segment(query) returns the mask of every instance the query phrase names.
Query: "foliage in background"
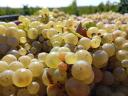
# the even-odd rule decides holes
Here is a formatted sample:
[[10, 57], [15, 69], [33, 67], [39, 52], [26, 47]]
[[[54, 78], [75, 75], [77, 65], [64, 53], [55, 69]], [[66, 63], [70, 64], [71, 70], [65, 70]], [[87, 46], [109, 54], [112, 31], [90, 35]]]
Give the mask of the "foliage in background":
[[[124, 13], [128, 12], [128, 0], [120, 0], [122, 1], [118, 4], [119, 3], [110, 3], [109, 0], [106, 4], [102, 3], [101, 3], [97, 6], [87, 6], [77, 7], [76, 0], [74, 0], [70, 6], [61, 8], [57, 8], [67, 13], [72, 14], [78, 15], [87, 14], [95, 13], [100, 12], [105, 12], [112, 11], [116, 12], [119, 11], [120, 13]], [[10, 8], [8, 7], [0, 8], [0, 15], [6, 15], [17, 14], [30, 15], [34, 13], [41, 8], [38, 7], [34, 8], [33, 7], [29, 7], [26, 5], [24, 6], [22, 7], [24, 8]]]

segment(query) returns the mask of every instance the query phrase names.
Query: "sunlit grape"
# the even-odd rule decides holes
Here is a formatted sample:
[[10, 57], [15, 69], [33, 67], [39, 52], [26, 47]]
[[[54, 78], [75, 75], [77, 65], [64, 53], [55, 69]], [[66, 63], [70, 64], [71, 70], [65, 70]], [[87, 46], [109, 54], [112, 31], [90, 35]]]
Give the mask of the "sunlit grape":
[[18, 60], [17, 59], [14, 55], [10, 54], [6, 55], [2, 58], [2, 61], [6, 61], [9, 65], [11, 62]]
[[9, 67], [7, 63], [8, 62], [2, 61], [0, 61], [0, 72], [2, 72], [8, 69]]

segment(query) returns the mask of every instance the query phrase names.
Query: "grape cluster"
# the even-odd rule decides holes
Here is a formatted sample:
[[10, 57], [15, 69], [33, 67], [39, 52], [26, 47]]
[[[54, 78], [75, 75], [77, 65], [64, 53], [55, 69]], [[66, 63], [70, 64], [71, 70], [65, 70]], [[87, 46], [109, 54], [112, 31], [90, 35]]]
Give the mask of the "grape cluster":
[[50, 11], [46, 8], [45, 8], [38, 11], [35, 15], [29, 16], [20, 16], [18, 20], [19, 23], [15, 24], [14, 22], [0, 22], [0, 96], [127, 96], [128, 94], [128, 37], [128, 16], [116, 13], [110, 12], [98, 14], [85, 15], [78, 17], [73, 15], [69, 15], [56, 9]]

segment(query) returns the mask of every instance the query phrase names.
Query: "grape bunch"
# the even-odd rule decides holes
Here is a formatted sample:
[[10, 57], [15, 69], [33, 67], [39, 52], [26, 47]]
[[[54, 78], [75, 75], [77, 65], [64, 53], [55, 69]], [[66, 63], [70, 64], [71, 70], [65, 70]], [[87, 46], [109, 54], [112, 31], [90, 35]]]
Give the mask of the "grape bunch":
[[74, 15], [69, 15], [57, 9], [50, 11], [46, 8], [43, 8], [33, 15], [29, 16], [19, 16], [17, 23], [13, 22], [0, 22], [0, 96], [80, 96], [128, 96], [128, 32], [128, 16], [117, 13], [109, 12], [99, 13], [87, 15], [83, 15], [78, 17]]

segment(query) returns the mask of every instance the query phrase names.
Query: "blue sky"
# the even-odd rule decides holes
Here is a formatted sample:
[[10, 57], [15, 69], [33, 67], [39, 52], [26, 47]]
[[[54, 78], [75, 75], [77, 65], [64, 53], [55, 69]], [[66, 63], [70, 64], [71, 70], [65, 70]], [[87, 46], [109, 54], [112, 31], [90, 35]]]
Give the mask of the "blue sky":
[[[21, 6], [26, 5], [36, 7], [36, 6], [43, 7], [62, 7], [70, 5], [73, 0], [0, 0], [0, 7], [8, 7], [6, 6], [11, 7], [23, 7]], [[105, 2], [104, 3], [108, 1], [109, 0], [77, 0], [77, 4], [80, 6], [89, 5], [97, 5], [101, 2]], [[110, 0], [110, 2], [118, 2], [121, 0]]]

